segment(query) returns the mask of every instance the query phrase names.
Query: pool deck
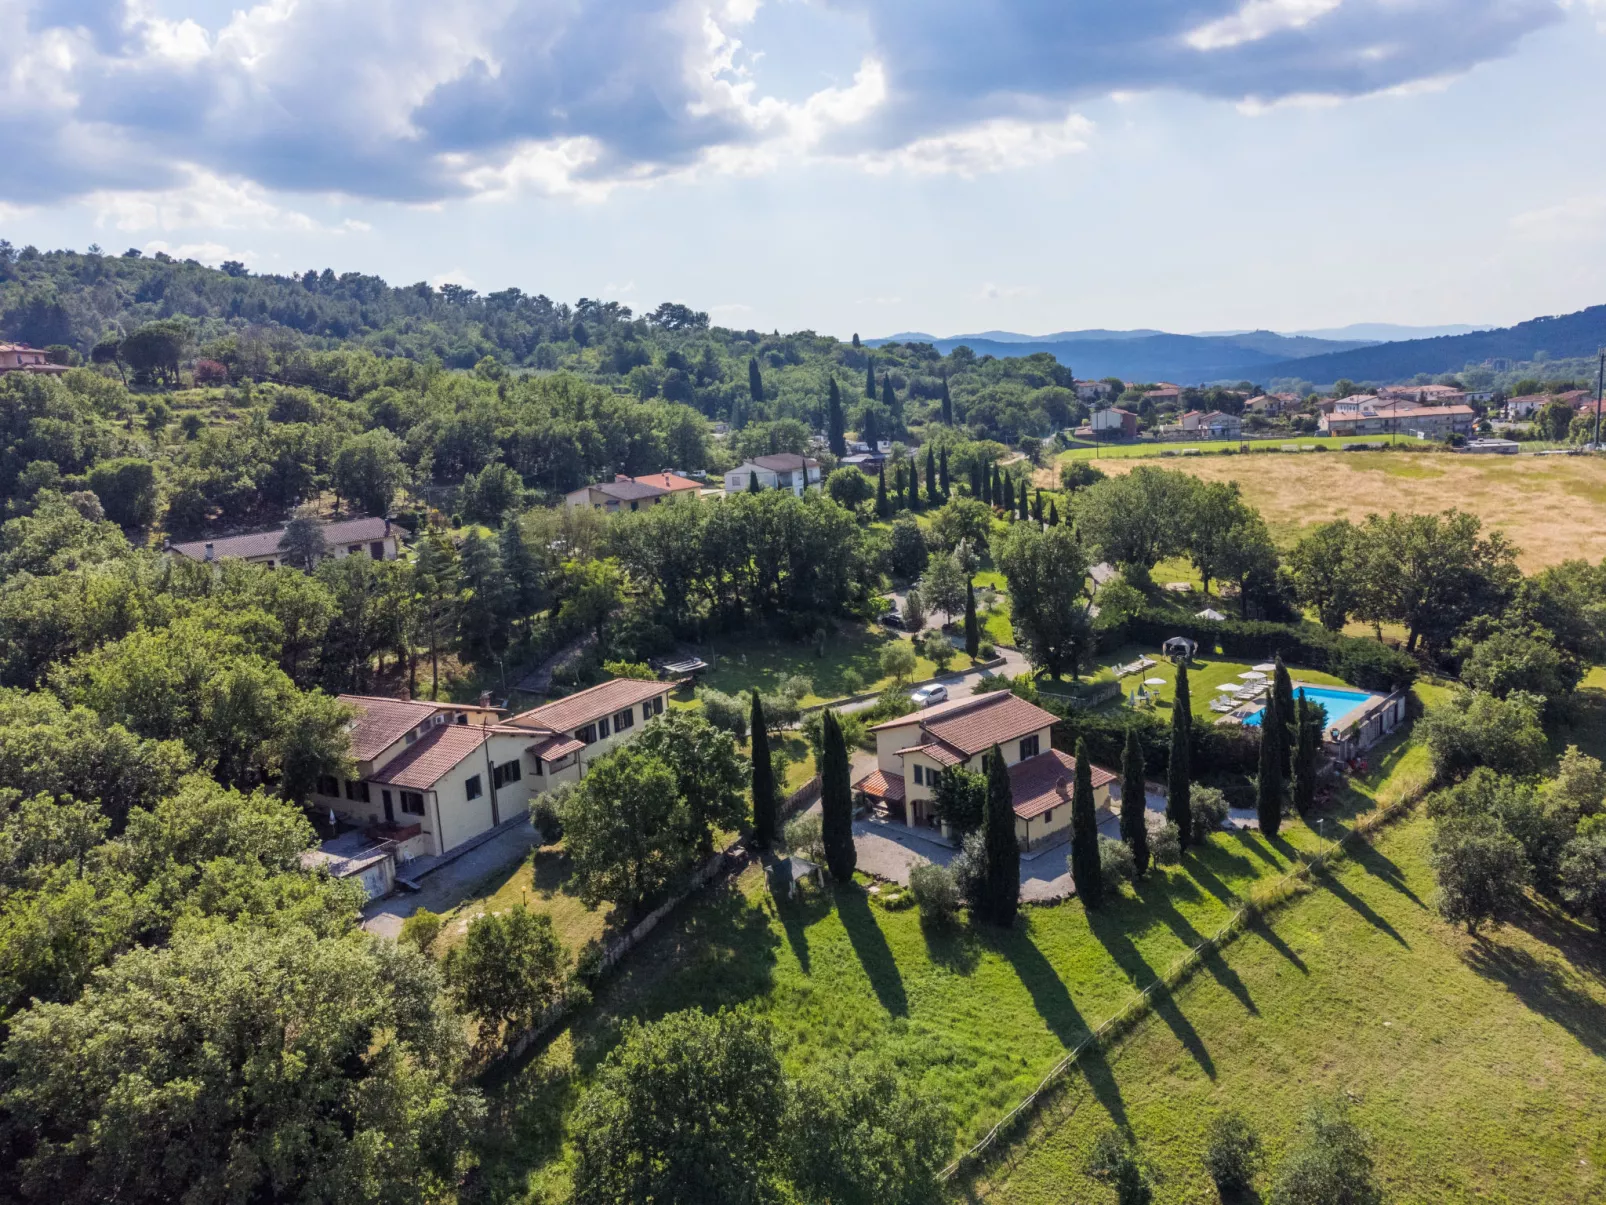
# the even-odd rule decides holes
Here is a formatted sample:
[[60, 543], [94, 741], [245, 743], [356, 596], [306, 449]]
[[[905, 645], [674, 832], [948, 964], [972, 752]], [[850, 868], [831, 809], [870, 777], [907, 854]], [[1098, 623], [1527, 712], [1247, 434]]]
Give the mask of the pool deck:
[[[1313, 694], [1317, 692], [1354, 696], [1362, 700], [1345, 712], [1335, 721], [1331, 721], [1325, 726], [1327, 731], [1354, 726], [1383, 705], [1391, 696], [1355, 689], [1339, 688], [1294, 681], [1291, 685], [1296, 696], [1302, 690]], [[1244, 725], [1247, 719], [1259, 713], [1266, 706], [1264, 698], [1244, 704], [1230, 713], [1223, 714], [1216, 723], [1233, 723]]]

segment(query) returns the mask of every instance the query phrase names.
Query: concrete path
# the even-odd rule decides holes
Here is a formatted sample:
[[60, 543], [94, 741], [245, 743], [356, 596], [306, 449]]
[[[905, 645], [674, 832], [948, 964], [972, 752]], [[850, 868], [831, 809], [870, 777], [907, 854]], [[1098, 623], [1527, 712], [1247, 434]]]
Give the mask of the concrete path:
[[421, 907], [438, 913], [448, 911], [474, 894], [488, 878], [503, 871], [510, 873], [538, 842], [534, 827], [527, 824], [512, 827], [448, 864], [432, 872], [421, 881], [421, 891], [414, 893], [400, 891], [386, 898], [371, 902], [363, 911], [363, 928], [373, 933], [393, 938], [399, 935], [403, 920]]

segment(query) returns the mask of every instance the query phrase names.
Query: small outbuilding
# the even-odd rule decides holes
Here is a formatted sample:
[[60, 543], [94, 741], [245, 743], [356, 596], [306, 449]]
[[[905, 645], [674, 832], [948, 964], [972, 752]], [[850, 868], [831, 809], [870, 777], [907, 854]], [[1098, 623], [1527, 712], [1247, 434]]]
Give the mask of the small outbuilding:
[[794, 855], [771, 863], [767, 872], [772, 891], [776, 895], [784, 893], [788, 899], [795, 898], [800, 884], [812, 880], [817, 887], [822, 882], [819, 867], [814, 863]]
[[1175, 636], [1166, 640], [1162, 646], [1162, 654], [1170, 658], [1174, 661], [1191, 661], [1197, 653], [1198, 644], [1195, 640], [1184, 636]]

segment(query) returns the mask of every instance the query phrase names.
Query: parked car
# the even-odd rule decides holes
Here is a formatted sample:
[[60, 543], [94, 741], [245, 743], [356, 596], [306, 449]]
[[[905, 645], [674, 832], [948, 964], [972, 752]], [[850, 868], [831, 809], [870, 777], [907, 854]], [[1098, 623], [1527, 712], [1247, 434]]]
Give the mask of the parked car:
[[881, 616], [879, 622], [885, 628], [902, 630], [905, 626], [901, 617], [896, 610], [890, 610]]
[[928, 707], [948, 700], [948, 691], [945, 685], [937, 684], [932, 684], [913, 691], [910, 696], [911, 701], [919, 707]]

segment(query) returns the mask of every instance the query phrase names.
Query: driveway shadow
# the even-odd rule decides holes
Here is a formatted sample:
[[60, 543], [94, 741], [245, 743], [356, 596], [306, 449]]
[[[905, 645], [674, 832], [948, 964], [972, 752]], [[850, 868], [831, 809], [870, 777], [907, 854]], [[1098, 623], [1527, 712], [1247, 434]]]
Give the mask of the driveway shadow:
[[[1070, 1049], [1092, 1032], [1072, 1000], [1062, 980], [1032, 939], [1029, 919], [1019, 919], [1010, 931], [997, 933], [993, 940], [994, 948], [1009, 961], [1031, 997], [1036, 1011], [1063, 1047]], [[1115, 1124], [1124, 1130], [1130, 1127], [1118, 1087], [1104, 1054], [1094, 1045], [1083, 1051], [1078, 1063], [1095, 1097], [1106, 1110]]]
[[903, 1017], [908, 1015], [908, 1001], [894, 957], [882, 933], [863, 889], [854, 884], [842, 884], [834, 889], [837, 912], [851, 943], [881, 1005], [894, 1017]]

